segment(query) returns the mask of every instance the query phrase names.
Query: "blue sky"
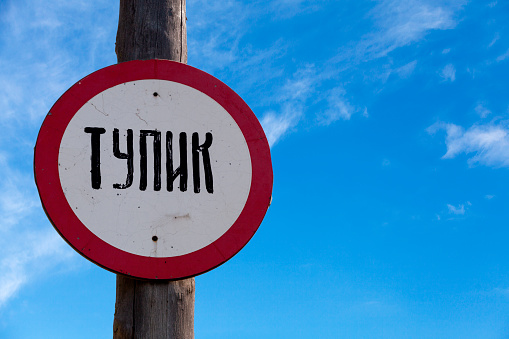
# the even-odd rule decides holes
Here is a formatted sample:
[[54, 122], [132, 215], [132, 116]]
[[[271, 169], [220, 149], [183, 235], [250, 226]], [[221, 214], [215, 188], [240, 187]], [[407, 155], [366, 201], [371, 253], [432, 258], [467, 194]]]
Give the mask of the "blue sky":
[[[509, 338], [509, 258], [508, 249], [509, 99], [506, 93], [509, 74], [509, 3], [503, 1], [417, 0], [333, 0], [217, 1], [187, 0], [189, 64], [215, 75], [241, 95], [260, 119], [271, 144], [274, 172], [273, 202], [257, 234], [239, 254], [218, 269], [197, 277], [195, 326], [196, 338]], [[41, 208], [32, 174], [33, 148], [40, 125], [49, 108], [68, 87], [95, 70], [116, 63], [114, 46], [118, 15], [117, 1], [0, 0], [0, 177], [0, 338], [111, 338], [115, 295], [115, 276], [80, 257], [56, 233]]]

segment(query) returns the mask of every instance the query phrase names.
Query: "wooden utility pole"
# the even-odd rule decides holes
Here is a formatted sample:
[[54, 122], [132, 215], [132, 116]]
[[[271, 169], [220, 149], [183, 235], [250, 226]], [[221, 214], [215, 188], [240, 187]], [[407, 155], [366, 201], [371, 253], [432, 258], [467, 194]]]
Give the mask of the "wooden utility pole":
[[[193, 278], [176, 281], [144, 281], [132, 279], [121, 275], [117, 275], [116, 296], [113, 339], [189, 339], [194, 338], [194, 308], [195, 282]], [[116, 50], [118, 63], [132, 60], [165, 59], [187, 63], [186, 4], [186, 0], [120, 0], [119, 24], [117, 33]]]

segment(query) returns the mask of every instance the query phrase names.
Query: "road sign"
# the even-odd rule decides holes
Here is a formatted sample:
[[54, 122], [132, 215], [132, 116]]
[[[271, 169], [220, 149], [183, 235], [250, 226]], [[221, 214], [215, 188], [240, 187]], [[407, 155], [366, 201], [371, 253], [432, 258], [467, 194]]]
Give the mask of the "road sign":
[[43, 123], [35, 147], [35, 178], [43, 206], [54, 227], [73, 248], [88, 259], [113, 272], [145, 279], [177, 279], [198, 275], [214, 268], [231, 258], [251, 239], [262, 221], [270, 202], [273, 176], [267, 139], [257, 119], [245, 102], [232, 90], [214, 77], [187, 65], [165, 60], [148, 60], [122, 63], [99, 70], [77, 82], [54, 104]]

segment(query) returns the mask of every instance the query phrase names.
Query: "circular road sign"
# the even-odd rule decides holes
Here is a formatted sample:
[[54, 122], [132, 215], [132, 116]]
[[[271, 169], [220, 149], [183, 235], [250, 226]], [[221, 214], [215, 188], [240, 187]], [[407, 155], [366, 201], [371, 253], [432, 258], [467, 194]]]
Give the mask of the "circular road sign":
[[101, 69], [80, 80], [61, 96], [48, 113], [41, 127], [35, 149], [35, 178], [43, 206], [54, 227], [73, 248], [88, 259], [113, 272], [145, 279], [178, 279], [194, 276], [215, 268], [235, 255], [251, 238], [259, 227], [270, 203], [273, 178], [269, 146], [265, 135], [256, 117], [244, 101], [231, 89], [211, 75], [184, 64], [163, 60], [126, 62]]

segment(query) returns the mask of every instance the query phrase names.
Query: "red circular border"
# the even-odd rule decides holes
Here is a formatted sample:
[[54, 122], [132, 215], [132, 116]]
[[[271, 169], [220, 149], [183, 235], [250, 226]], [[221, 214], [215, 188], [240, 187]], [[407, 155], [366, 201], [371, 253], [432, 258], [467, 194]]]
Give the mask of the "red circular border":
[[[227, 261], [242, 249], [252, 237], [261, 223], [270, 203], [272, 189], [273, 177], [269, 146], [261, 125], [247, 104], [229, 87], [211, 75], [187, 65], [166, 60], [137, 60], [110, 66], [97, 71], [79, 81], [63, 94], [53, 106], [43, 122], [36, 143], [34, 159], [35, 178], [41, 200], [48, 217], [57, 231], [74, 249], [91, 261], [113, 272], [144, 279], [180, 279], [197, 275], [208, 271]], [[158, 258], [136, 255], [116, 248], [102, 240], [90, 231], [76, 216], [69, 205], [61, 187], [58, 168], [58, 157], [61, 140], [68, 124], [79, 109], [93, 97], [107, 89], [120, 84], [143, 79], [156, 79], [172, 81], [192, 87], [210, 97], [222, 106], [233, 118], [243, 133], [251, 156], [252, 174], [251, 188], [244, 208], [235, 222], [221, 237], [209, 245], [191, 253], [174, 257]]]

